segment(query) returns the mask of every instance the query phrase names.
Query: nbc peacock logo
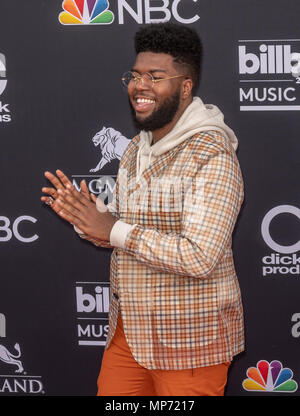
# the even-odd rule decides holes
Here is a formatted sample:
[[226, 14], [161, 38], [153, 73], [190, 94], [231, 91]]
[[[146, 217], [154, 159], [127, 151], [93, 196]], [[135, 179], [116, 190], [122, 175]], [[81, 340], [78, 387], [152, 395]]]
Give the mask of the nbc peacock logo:
[[62, 4], [64, 11], [60, 13], [59, 18], [59, 22], [64, 25], [74, 25], [105, 24], [111, 24], [114, 20], [114, 14], [109, 9], [109, 0], [64, 0]]
[[247, 370], [247, 374], [248, 378], [243, 381], [243, 388], [248, 391], [253, 392], [274, 392], [291, 393], [295, 392], [298, 388], [297, 382], [293, 380], [293, 373], [291, 369], [287, 368], [283, 368], [282, 363], [279, 361], [275, 360], [270, 363], [264, 360], [258, 362], [256, 367], [251, 367]]

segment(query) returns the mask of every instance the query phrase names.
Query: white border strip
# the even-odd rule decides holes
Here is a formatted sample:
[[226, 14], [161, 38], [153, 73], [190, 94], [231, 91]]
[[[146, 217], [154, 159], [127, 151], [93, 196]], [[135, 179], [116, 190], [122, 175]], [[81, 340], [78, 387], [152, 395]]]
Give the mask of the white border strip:
[[263, 39], [259, 40], [238, 40], [238, 42], [288, 42], [292, 41], [296, 42], [300, 42], [300, 39]]
[[239, 81], [244, 83], [253, 82], [294, 82], [294, 80], [292, 79], [286, 79], [280, 80], [282, 79], [261, 80], [262, 79], [258, 80], [239, 80]]
[[79, 346], [80, 345], [91, 346], [104, 346], [106, 345], [106, 341], [78, 341]]
[[110, 282], [109, 281], [103, 282], [98, 282], [100, 281], [96, 282], [85, 282], [87, 281], [81, 282], [83, 281], [78, 281], [74, 283], [79, 284], [108, 284], [109, 286]]
[[36, 379], [39, 378], [43, 378], [40, 376], [36, 376], [20, 375], [0, 375], [0, 377], [11, 378], [32, 378]]
[[300, 105], [288, 106], [289, 105], [281, 106], [273, 106], [269, 105], [271, 106], [240, 106], [240, 111], [300, 111]]

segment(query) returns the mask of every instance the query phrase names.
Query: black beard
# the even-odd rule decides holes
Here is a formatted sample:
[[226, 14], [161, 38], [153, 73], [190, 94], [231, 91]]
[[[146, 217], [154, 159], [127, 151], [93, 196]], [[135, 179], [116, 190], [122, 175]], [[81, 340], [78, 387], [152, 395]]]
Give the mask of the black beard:
[[180, 101], [180, 96], [179, 92], [175, 92], [170, 98], [165, 99], [161, 106], [145, 119], [141, 120], [138, 119], [134, 108], [129, 99], [130, 108], [133, 120], [135, 127], [139, 130], [150, 131], [154, 131], [163, 127], [168, 124], [173, 120], [176, 113], [179, 107]]

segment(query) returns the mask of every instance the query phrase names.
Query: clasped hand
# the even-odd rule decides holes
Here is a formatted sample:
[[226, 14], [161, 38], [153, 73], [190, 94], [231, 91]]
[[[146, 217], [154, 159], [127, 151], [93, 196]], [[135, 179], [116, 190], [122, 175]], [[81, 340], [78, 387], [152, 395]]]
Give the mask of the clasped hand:
[[99, 198], [97, 203], [102, 212], [97, 209], [96, 205], [97, 197], [90, 193], [84, 180], [80, 182], [81, 192], [77, 191], [68, 178], [61, 170], [56, 170], [57, 177], [50, 172], [45, 172], [45, 177], [51, 182], [54, 187], [43, 187], [42, 191], [49, 196], [41, 196], [41, 200], [47, 204], [62, 218], [78, 228], [82, 233], [91, 238], [109, 241], [110, 237], [110, 232], [114, 224], [118, 220], [107, 209], [104, 203]]

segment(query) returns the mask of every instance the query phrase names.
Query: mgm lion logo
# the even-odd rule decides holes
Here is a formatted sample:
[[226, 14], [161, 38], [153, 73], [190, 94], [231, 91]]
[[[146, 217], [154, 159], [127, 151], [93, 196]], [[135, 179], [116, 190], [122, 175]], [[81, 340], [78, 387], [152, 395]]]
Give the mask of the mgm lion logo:
[[109, 128], [103, 127], [92, 139], [94, 145], [100, 147], [101, 155], [100, 161], [94, 169], [90, 169], [90, 172], [96, 172], [103, 168], [106, 164], [111, 162], [112, 160], [116, 159], [120, 160], [130, 140], [125, 137], [118, 131], [110, 127]]
[[7, 348], [2, 345], [0, 345], [0, 361], [3, 361], [4, 363], [13, 365], [17, 366], [17, 368], [14, 373], [21, 373], [25, 370], [24, 369], [20, 360], [17, 359], [21, 357], [20, 345], [17, 342], [14, 347], [17, 352], [17, 356], [9, 352]]

